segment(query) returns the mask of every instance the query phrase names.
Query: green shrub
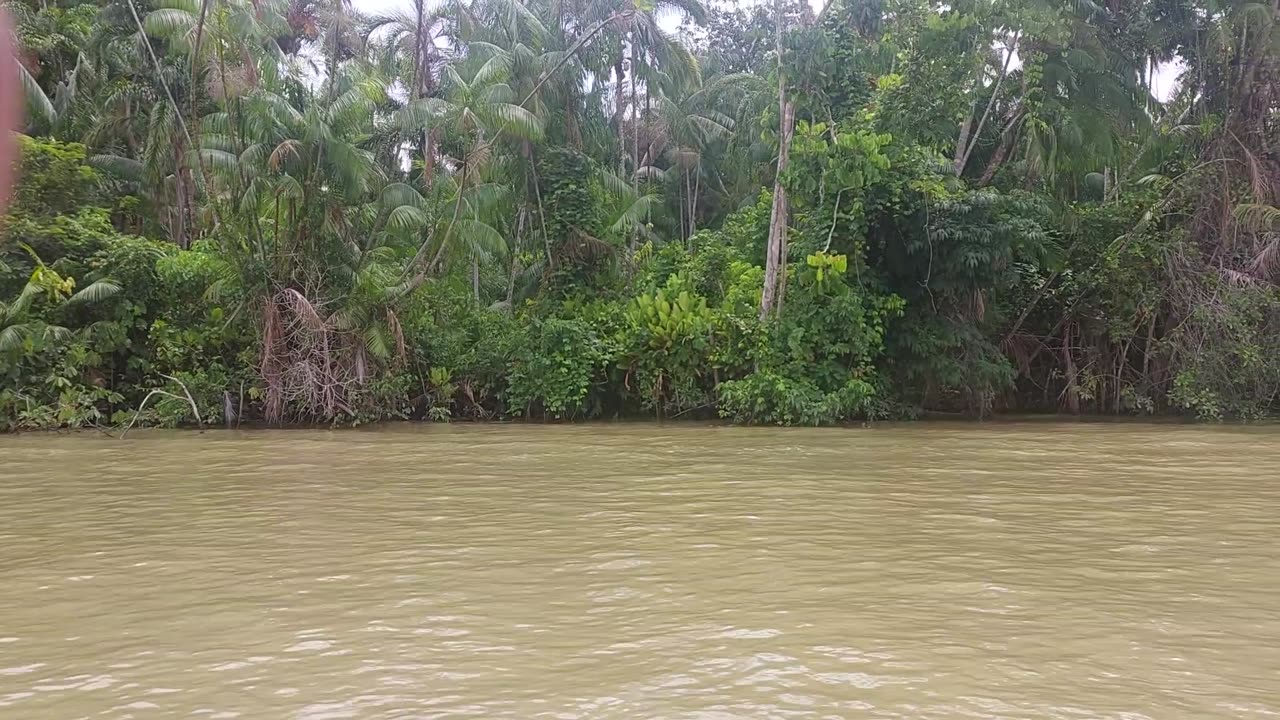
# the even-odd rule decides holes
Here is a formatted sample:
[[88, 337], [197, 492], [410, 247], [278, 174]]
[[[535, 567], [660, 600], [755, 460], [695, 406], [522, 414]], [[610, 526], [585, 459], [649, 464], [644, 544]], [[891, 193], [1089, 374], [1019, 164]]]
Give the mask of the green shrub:
[[508, 378], [507, 411], [513, 415], [567, 419], [599, 416], [603, 409], [600, 393], [608, 377], [608, 370], [617, 363], [618, 351], [612, 337], [589, 321], [581, 318], [567, 319], [551, 317], [531, 319], [527, 344], [518, 350]]

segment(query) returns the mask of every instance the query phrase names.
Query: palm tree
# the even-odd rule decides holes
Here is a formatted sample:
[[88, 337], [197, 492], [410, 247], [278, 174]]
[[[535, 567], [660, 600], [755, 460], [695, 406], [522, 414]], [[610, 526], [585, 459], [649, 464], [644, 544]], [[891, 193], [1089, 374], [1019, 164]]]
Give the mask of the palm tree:
[[512, 54], [495, 45], [473, 42], [469, 47], [471, 53], [461, 67], [450, 64], [444, 66], [442, 73], [443, 98], [425, 98], [409, 103], [400, 113], [406, 128], [434, 126], [448, 132], [450, 148], [457, 155], [445, 159], [453, 169], [449, 177], [452, 209], [446, 219], [431, 228], [409, 270], [419, 271], [410, 284], [420, 284], [429, 274], [437, 272], [452, 245], [463, 241], [470, 249], [474, 291], [478, 298], [478, 270], [480, 258], [491, 253], [504, 251], [506, 244], [488, 217], [494, 194], [509, 194], [510, 188], [505, 178], [493, 183], [489, 170], [505, 141], [525, 143], [537, 141], [543, 136], [543, 122], [516, 102], [515, 93], [506, 81], [515, 62]]
[[603, 65], [594, 67], [596, 76], [602, 77], [611, 71], [614, 79], [612, 92], [614, 104], [612, 123], [619, 141], [620, 158], [630, 157], [631, 173], [638, 169], [640, 160], [638, 138], [633, 134], [629, 148], [624, 131], [624, 120], [629, 106], [633, 117], [640, 116], [640, 82], [657, 69], [678, 82], [688, 81], [697, 75], [697, 63], [686, 47], [661, 28], [657, 18], [667, 13], [679, 13], [699, 24], [705, 23], [707, 15], [705, 7], [699, 0], [663, 0], [653, 3], [640, 3], [633, 0], [607, 0], [606, 2], [560, 3], [557, 8], [560, 17], [568, 17], [581, 24], [574, 28], [579, 40], [591, 39], [596, 32], [605, 31], [605, 38], [597, 45], [608, 50], [603, 56], [597, 55]]
[[[410, 103], [436, 96], [439, 75], [451, 54], [448, 48], [454, 41], [449, 35], [450, 22], [444, 6], [429, 10], [423, 0], [414, 0], [413, 13], [395, 11], [372, 17], [365, 33], [366, 44], [371, 43], [376, 36], [382, 36], [384, 52], [378, 60], [383, 72], [391, 79], [403, 79], [409, 91], [408, 99]], [[430, 188], [436, 160], [435, 141], [436, 131], [423, 126], [412, 140], [418, 144], [417, 153], [422, 163], [422, 180], [425, 190]]]
[[671, 92], [657, 95], [651, 112], [642, 117], [639, 132], [643, 138], [640, 173], [645, 177], [665, 177], [674, 170], [675, 195], [679, 205], [680, 237], [688, 238], [697, 230], [704, 192], [717, 192], [727, 197], [730, 193], [724, 182], [723, 173], [731, 164], [726, 156], [738, 123], [736, 118], [743, 107], [756, 108], [767, 87], [760, 77], [744, 74], [715, 76], [702, 83], [678, 86]]
[[[136, 6], [126, 2], [136, 30], [105, 22], [106, 35], [94, 44], [102, 65], [108, 72], [123, 76], [96, 99], [92, 122], [84, 139], [99, 152], [90, 162], [133, 186], [165, 220], [167, 235], [182, 248], [188, 246], [196, 231], [200, 188], [196, 170], [202, 158], [192, 145], [199, 133], [198, 115], [212, 100], [228, 106], [263, 80], [264, 71], [272, 81], [282, 54], [273, 39], [285, 32], [284, 18], [269, 5], [256, 6], [240, 2], [229, 3], [211, 16], [205, 15], [209, 4], [192, 0], [164, 0], [143, 19], [136, 15]], [[158, 52], [153, 37], [164, 42]]]

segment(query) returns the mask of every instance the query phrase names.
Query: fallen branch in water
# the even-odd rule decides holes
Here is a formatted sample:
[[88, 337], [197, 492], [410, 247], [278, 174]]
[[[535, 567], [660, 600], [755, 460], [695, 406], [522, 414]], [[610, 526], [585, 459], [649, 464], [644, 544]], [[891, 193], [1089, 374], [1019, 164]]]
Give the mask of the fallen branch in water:
[[[175, 394], [159, 389], [155, 389], [148, 393], [140, 404], [129, 424], [124, 428], [119, 439], [124, 439], [128, 432], [136, 422], [148, 401], [155, 395], [161, 395], [182, 401], [184, 398]], [[185, 384], [180, 380], [171, 376], [162, 374], [161, 376], [178, 384], [185, 394], [185, 400], [189, 403], [197, 422], [198, 427], [203, 430], [203, 422], [199, 413], [197, 405]]]

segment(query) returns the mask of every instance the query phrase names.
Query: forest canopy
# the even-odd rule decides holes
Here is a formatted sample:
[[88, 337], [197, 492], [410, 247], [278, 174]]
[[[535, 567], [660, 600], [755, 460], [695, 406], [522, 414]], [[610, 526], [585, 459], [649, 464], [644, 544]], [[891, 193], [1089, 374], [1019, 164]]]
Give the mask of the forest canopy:
[[403, 10], [372, 16], [344, 0], [50, 0], [9, 3], [27, 108], [16, 193], [0, 228], [0, 430], [126, 423], [360, 423], [388, 419], [724, 418], [745, 423], [822, 424], [945, 413], [1040, 412], [1189, 415], [1209, 419], [1269, 417], [1280, 409], [1280, 0], [960, 0], [833, 0], [818, 8], [788, 0], [734, 8], [692, 0], [404, 0]]

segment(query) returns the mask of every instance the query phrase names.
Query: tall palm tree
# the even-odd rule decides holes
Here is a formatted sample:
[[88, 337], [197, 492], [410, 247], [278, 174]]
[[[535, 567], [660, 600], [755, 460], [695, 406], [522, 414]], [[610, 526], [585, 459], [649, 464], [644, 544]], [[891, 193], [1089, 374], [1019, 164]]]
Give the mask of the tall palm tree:
[[[381, 37], [385, 50], [377, 60], [389, 78], [402, 80], [408, 91], [408, 102], [415, 102], [436, 96], [439, 79], [443, 66], [453, 54], [449, 47], [456, 42], [450, 34], [449, 6], [429, 8], [424, 0], [414, 0], [412, 12], [394, 11], [374, 16], [370, 21], [365, 32], [366, 43], [370, 43], [375, 37]], [[433, 177], [436, 159], [435, 142], [436, 132], [425, 126], [416, 131], [410, 141], [417, 144], [417, 154], [422, 164], [422, 180], [425, 188], [429, 188]]]
[[495, 194], [509, 194], [509, 177], [494, 183], [488, 171], [505, 142], [530, 143], [541, 139], [544, 131], [542, 120], [518, 103], [515, 93], [507, 82], [516, 59], [510, 52], [491, 44], [473, 42], [469, 47], [470, 54], [461, 65], [446, 64], [442, 72], [442, 98], [425, 98], [409, 103], [401, 112], [406, 127], [437, 127], [447, 132], [451, 140], [447, 162], [453, 169], [450, 174], [451, 210], [427, 235], [414, 261], [418, 273], [411, 282], [420, 283], [427, 275], [438, 271], [452, 246], [462, 241], [469, 247], [473, 276], [473, 289], [478, 297], [478, 269], [481, 258], [490, 253], [503, 251], [506, 244], [489, 219], [489, 205]]
[[662, 0], [652, 3], [643, 3], [632, 0], [607, 0], [603, 2], [562, 2], [558, 10], [564, 16], [572, 17], [579, 26], [577, 33], [583, 37], [598, 28], [604, 28], [604, 37], [596, 44], [608, 50], [603, 58], [606, 67], [613, 76], [613, 108], [612, 123], [619, 141], [620, 158], [631, 158], [630, 169], [633, 173], [640, 164], [638, 138], [633, 135], [628, 143], [624, 131], [624, 122], [628, 109], [638, 118], [640, 111], [639, 97], [644, 79], [655, 68], [678, 81], [687, 81], [697, 75], [697, 64], [689, 50], [660, 26], [659, 17], [669, 13], [678, 13], [700, 24], [705, 23], [707, 12], [700, 0]]

